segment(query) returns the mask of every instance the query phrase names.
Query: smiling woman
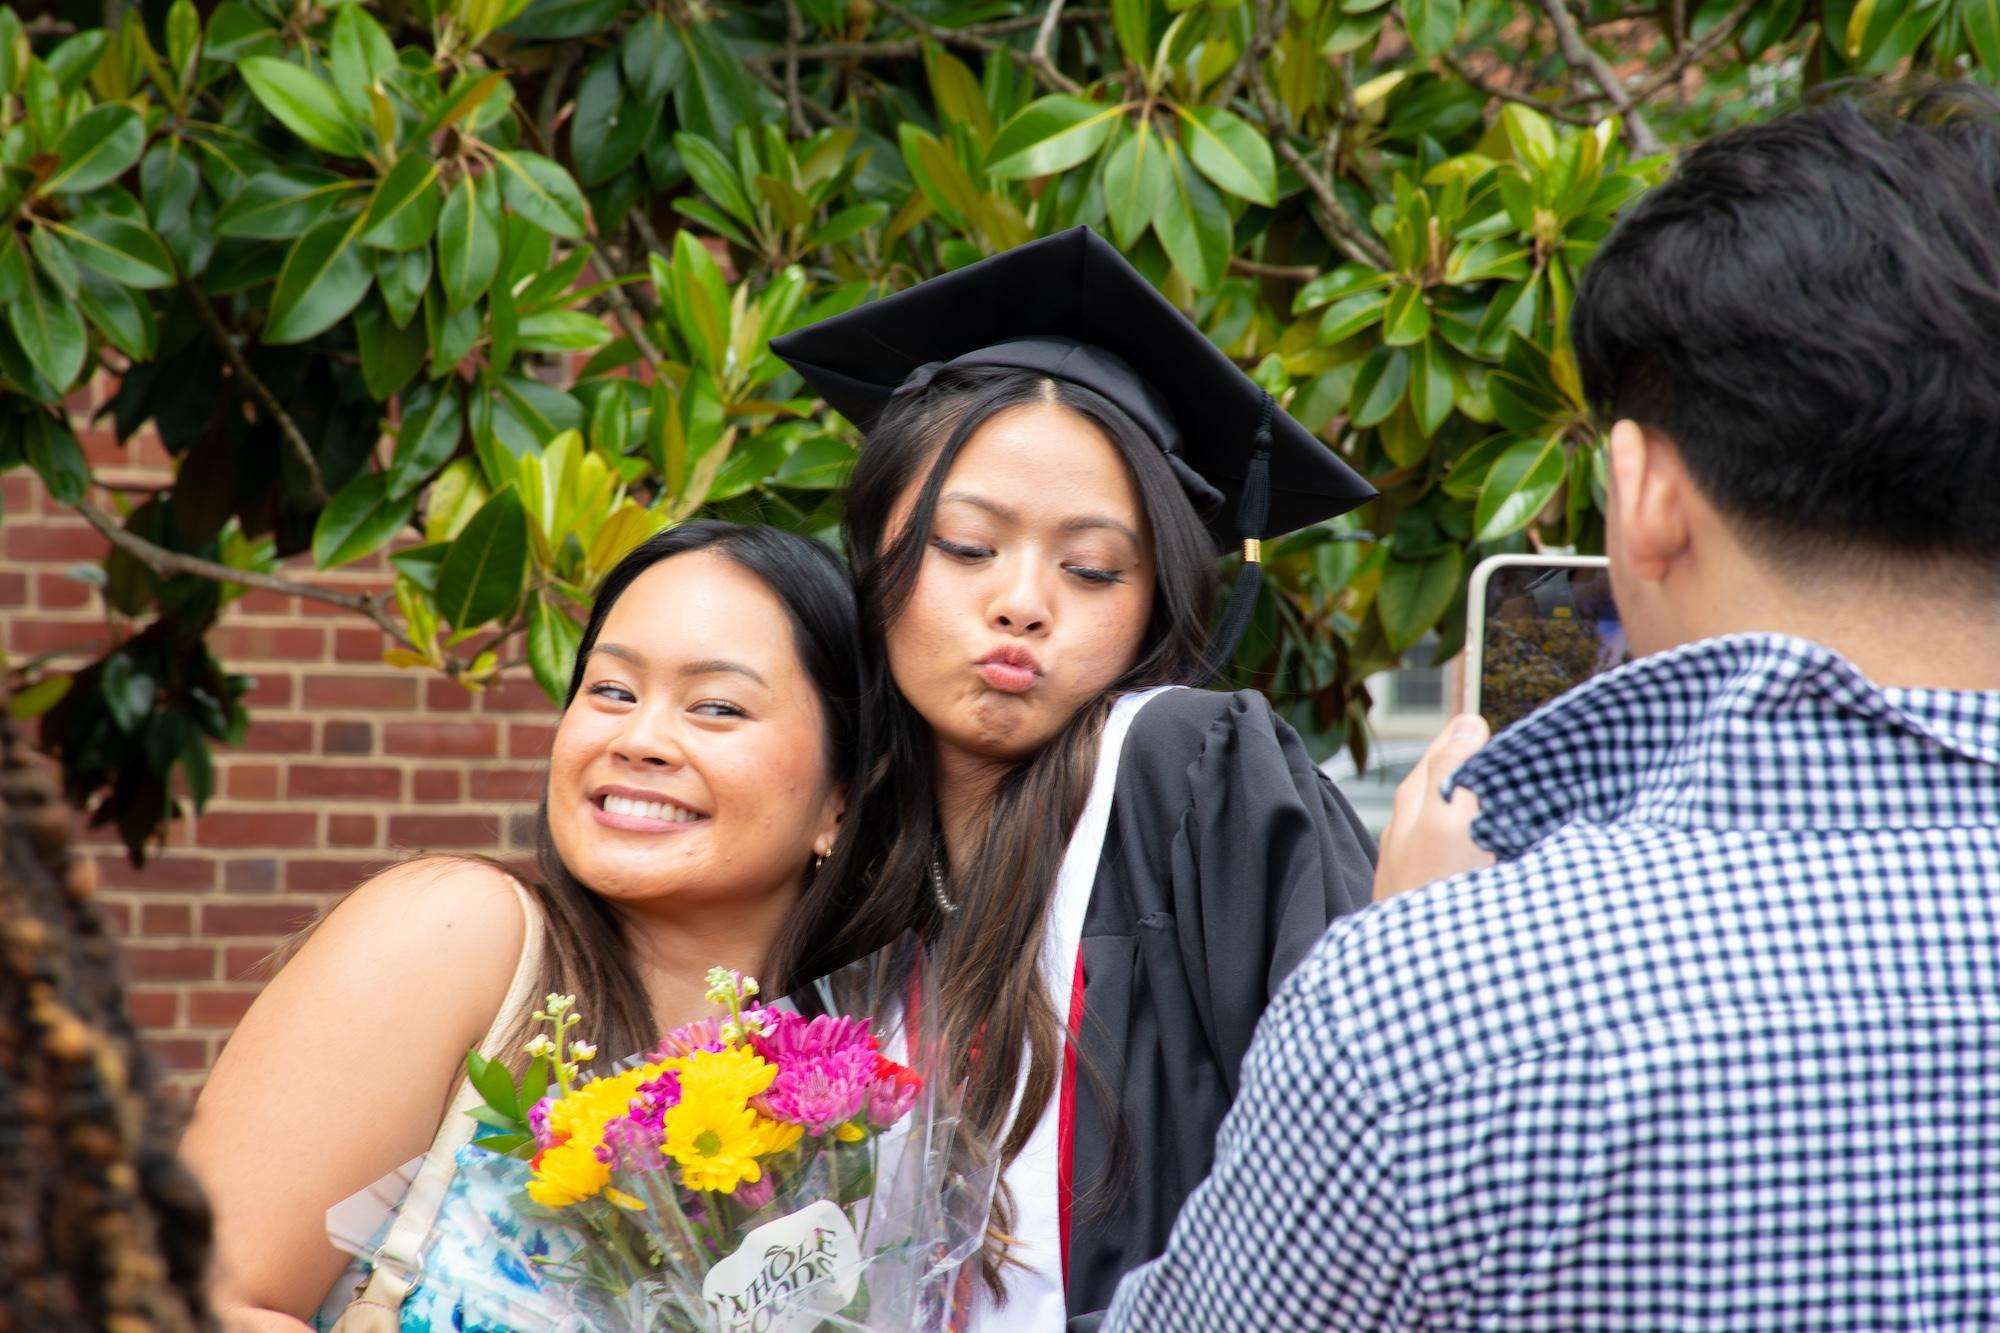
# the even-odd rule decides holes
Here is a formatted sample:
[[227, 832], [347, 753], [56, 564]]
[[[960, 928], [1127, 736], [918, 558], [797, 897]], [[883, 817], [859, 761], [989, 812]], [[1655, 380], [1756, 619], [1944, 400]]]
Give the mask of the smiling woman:
[[465, 1051], [475, 1047], [513, 1062], [535, 1002], [552, 991], [576, 995], [605, 1063], [652, 1045], [660, 1033], [707, 1013], [705, 972], [715, 965], [761, 973], [772, 940], [830, 852], [856, 761], [857, 648], [853, 594], [840, 560], [821, 544], [773, 530], [699, 521], [671, 528], [638, 547], [607, 577], [582, 639], [551, 754], [536, 884], [522, 885], [497, 866], [468, 859], [421, 858], [376, 876], [328, 914], [259, 999], [224, 1051], [197, 1108], [183, 1150], [216, 1203], [215, 1304], [229, 1330], [325, 1328], [359, 1294], [394, 1328], [397, 1308], [438, 1328], [456, 1327], [458, 1284], [477, 1254], [439, 1247], [414, 1286], [418, 1226], [405, 1253], [392, 1237], [376, 1270], [353, 1267], [326, 1241], [327, 1209], [423, 1153], [445, 1162], [474, 1127], [463, 1111]]

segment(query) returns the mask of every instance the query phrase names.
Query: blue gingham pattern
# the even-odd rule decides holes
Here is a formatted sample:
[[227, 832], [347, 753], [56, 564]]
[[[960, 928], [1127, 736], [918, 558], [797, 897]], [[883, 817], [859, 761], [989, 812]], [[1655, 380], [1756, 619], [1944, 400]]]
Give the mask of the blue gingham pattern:
[[1209, 1179], [1186, 1204], [1166, 1254], [1120, 1286], [1106, 1329], [1859, 1330], [2000, 1328], [2000, 693], [1877, 689], [1835, 653], [1798, 639], [1747, 634], [1690, 645], [1600, 677], [1502, 734], [1453, 777], [1482, 801], [1476, 835], [1502, 862], [1337, 922], [1264, 1016]]

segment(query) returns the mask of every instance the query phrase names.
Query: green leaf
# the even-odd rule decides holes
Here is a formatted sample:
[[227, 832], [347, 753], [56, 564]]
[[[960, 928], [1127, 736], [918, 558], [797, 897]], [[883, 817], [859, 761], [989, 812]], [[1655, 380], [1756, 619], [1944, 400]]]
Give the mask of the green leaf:
[[110, 43], [111, 33], [104, 29], [86, 29], [61, 42], [46, 57], [45, 64], [65, 93], [75, 93], [99, 63]]
[[364, 245], [395, 251], [407, 251], [426, 245], [435, 230], [442, 204], [438, 184], [440, 173], [437, 163], [417, 151], [404, 154], [376, 186], [362, 221], [359, 240]]
[[519, 1087], [519, 1103], [525, 1116], [547, 1093], [551, 1071], [547, 1057], [539, 1055], [534, 1057], [522, 1077]]
[[488, 1060], [475, 1050], [467, 1054], [467, 1066], [469, 1078], [487, 1106], [514, 1121], [519, 1121], [522, 1117], [514, 1082], [504, 1063], [496, 1060]]
[[[1753, 7], [1736, 34], [1739, 53], [1746, 62], [1753, 62], [1773, 45], [1789, 36], [1797, 26], [1804, 9], [1804, 0], [1765, 0]], [[2000, 66], [2000, 46], [1996, 46], [1994, 55], [1982, 55], [1982, 60], [1989, 68]], [[1964, 0], [1967, 5], [1974, 8], [1991, 0]]]
[[81, 313], [42, 268], [36, 266], [19, 295], [6, 306], [7, 321], [29, 362], [58, 392], [68, 389], [83, 367], [87, 351], [87, 337]]
[[1391, 346], [1406, 346], [1422, 342], [1428, 336], [1431, 326], [1430, 310], [1423, 298], [1423, 289], [1411, 283], [1399, 283], [1391, 290], [1383, 316], [1383, 341]]
[[103, 702], [119, 729], [129, 735], [137, 731], [152, 712], [157, 694], [156, 681], [149, 675], [141, 672], [128, 654], [120, 652], [106, 657], [100, 675], [100, 686]]
[[392, 320], [400, 325], [409, 323], [421, 302], [432, 273], [432, 254], [429, 246], [422, 246], [408, 252], [375, 251], [375, 268], [377, 283]]
[[1989, 71], [2000, 71], [2000, 0], [1961, 0], [1963, 25], [1967, 37], [1978, 57], [1978, 64]]
[[533, 153], [496, 151], [494, 155], [503, 200], [519, 215], [553, 236], [580, 240], [587, 232], [589, 217], [583, 195], [567, 171], [551, 159]]
[[332, 81], [341, 98], [357, 117], [367, 117], [369, 110], [368, 88], [397, 67], [396, 53], [388, 37], [372, 17], [357, 3], [342, 7], [334, 22], [331, 36], [329, 62]]
[[1409, 400], [1419, 430], [1426, 439], [1435, 435], [1449, 417], [1454, 403], [1454, 390], [1446, 353], [1436, 339], [1418, 342], [1411, 350], [1411, 369]]
[[263, 336], [265, 344], [299, 343], [324, 331], [355, 308], [369, 288], [373, 277], [363, 252], [354, 243], [360, 219], [338, 215], [319, 224], [294, 243], [279, 274]]
[[744, 66], [719, 37], [712, 22], [692, 22], [676, 28], [690, 56], [686, 75], [672, 89], [678, 125], [717, 144], [733, 144], [737, 125], [756, 124], [762, 117], [763, 103]]
[[1392, 654], [1401, 655], [1439, 621], [1458, 595], [1462, 566], [1462, 553], [1455, 545], [1436, 556], [1419, 562], [1390, 558], [1385, 564], [1376, 603], [1387, 647]]
[[1393, 275], [1378, 271], [1366, 265], [1350, 262], [1312, 279], [1295, 296], [1291, 312], [1296, 315], [1346, 296], [1386, 286], [1393, 280]]
[[551, 700], [560, 704], [566, 697], [582, 630], [565, 612], [542, 599], [537, 599], [532, 607], [527, 640], [527, 655], [534, 678]]
[[659, 117], [655, 108], [628, 98], [623, 85], [616, 51], [604, 51], [591, 63], [577, 92], [569, 138], [571, 155], [579, 179], [585, 186], [595, 186], [611, 178], [637, 158]]
[[1141, 120], [1135, 129], [1121, 129], [1119, 138], [1104, 162], [1104, 191], [1106, 210], [1118, 247], [1128, 249], [1136, 244], [1157, 212], [1161, 200], [1170, 185], [1170, 174], [1165, 152], [1149, 121]]
[[66, 696], [75, 679], [71, 675], [56, 674], [45, 677], [13, 693], [7, 703], [9, 715], [17, 722], [29, 721], [46, 713]]
[[426, 331], [413, 321], [400, 327], [394, 323], [382, 301], [363, 301], [354, 312], [353, 321], [365, 384], [372, 398], [383, 402], [396, 395], [421, 369], [427, 346]]
[[73, 227], [51, 224], [68, 240], [70, 252], [78, 262], [130, 288], [149, 289], [171, 286], [176, 280], [173, 260], [162, 242], [143, 226], [108, 214], [95, 214], [78, 219]]
[[626, 82], [640, 101], [648, 105], [659, 105], [673, 87], [684, 78], [687, 60], [685, 49], [666, 14], [659, 9], [650, 9], [633, 20], [620, 47], [621, 68]]
[[264, 17], [239, 0], [225, 0], [215, 8], [210, 17], [204, 54], [207, 58], [220, 61], [239, 61], [243, 56], [265, 49], [277, 50], [279, 40], [277, 32]]
[[83, 499], [90, 475], [88, 464], [68, 423], [57, 419], [46, 413], [37, 411], [28, 420], [24, 442], [25, 460], [41, 478], [52, 499], [63, 506], [75, 506]]
[[313, 531], [312, 552], [316, 567], [329, 570], [378, 551], [399, 533], [414, 515], [417, 498], [413, 492], [394, 499], [388, 493], [386, 473], [366, 471], [336, 494], [321, 513]]
[[413, 494], [456, 453], [462, 434], [462, 413], [456, 388], [446, 379], [434, 391], [407, 404], [397, 434], [393, 458], [387, 476], [387, 492], [391, 499]]
[[926, 40], [923, 53], [934, 106], [938, 111], [941, 124], [966, 124], [981, 143], [989, 143], [996, 129], [993, 115], [977, 79], [966, 65], [949, 52]]
[[1112, 0], [1113, 27], [1119, 45], [1129, 65], [1142, 72], [1147, 71], [1153, 59], [1154, 43], [1151, 26], [1153, 0]]
[[437, 231], [438, 271], [452, 313], [466, 308], [487, 290], [498, 268], [501, 255], [501, 231], [483, 196], [486, 192], [473, 177], [463, 178], [444, 204]]
[[1218, 107], [1200, 107], [1191, 110], [1179, 107], [1184, 123], [1184, 141], [1189, 158], [1214, 184], [1232, 194], [1267, 207], [1275, 206], [1277, 199], [1276, 163], [1267, 137], [1230, 112]]
[[80, 273], [76, 298], [83, 315], [104, 337], [134, 362], [150, 361], [157, 352], [158, 324], [150, 304], [128, 288], [95, 272]]
[[202, 35], [200, 14], [191, 0], [175, 0], [168, 10], [166, 30], [169, 64], [175, 76], [179, 91], [185, 92], [192, 84], [201, 50]]
[[144, 150], [145, 134], [144, 121], [137, 111], [125, 105], [104, 105], [84, 113], [67, 127], [56, 146], [57, 168], [39, 187], [38, 194], [79, 193], [94, 190], [112, 181], [136, 164]]
[[1211, 291], [1225, 274], [1229, 254], [1233, 246], [1233, 225], [1219, 193], [1197, 172], [1192, 170], [1177, 145], [1166, 141], [1170, 183], [1154, 216], [1154, 227], [1170, 259], [1199, 293]]
[[690, 232], [679, 231], [674, 239], [673, 282], [674, 303], [683, 335], [696, 362], [718, 373], [727, 358], [730, 338], [728, 288], [711, 254]]
[[1378, 425], [1394, 411], [1409, 384], [1409, 355], [1403, 348], [1377, 347], [1363, 362], [1350, 394], [1350, 421], [1359, 429]]
[[1387, 293], [1376, 290], [1358, 292], [1341, 298], [1327, 308], [1322, 315], [1316, 337], [1319, 343], [1328, 346], [1338, 343], [1374, 325], [1381, 319], [1389, 298]]
[[507, 25], [506, 31], [514, 36], [541, 40], [582, 37], [598, 33], [607, 27], [623, 6], [623, 0], [533, 0], [516, 20]]
[[716, 146], [703, 137], [683, 132], [674, 135], [673, 144], [689, 175], [704, 194], [732, 217], [748, 225], [754, 225], [755, 211], [736, 176], [734, 168]]
[[523, 351], [549, 353], [595, 350], [612, 340], [612, 332], [600, 320], [582, 312], [557, 310], [543, 312], [521, 318], [518, 325], [518, 345]]
[[496, 1135], [475, 1138], [469, 1141], [471, 1146], [502, 1156], [509, 1155], [537, 1141], [527, 1134], [515, 1133], [514, 1134]]
[[276, 169], [251, 177], [216, 215], [214, 227], [219, 235], [266, 239], [289, 239], [299, 236], [324, 219], [336, 205], [360, 187], [363, 183], [316, 170]]
[[982, 198], [981, 191], [948, 145], [913, 124], [906, 122], [899, 126], [899, 141], [906, 164], [926, 197], [955, 227], [969, 229], [977, 224]]
[[1557, 438], [1521, 440], [1493, 462], [1482, 485], [1474, 514], [1474, 539], [1483, 542], [1496, 540], [1525, 528], [1546, 505], [1563, 480], [1566, 459]]
[[852, 206], [833, 215], [826, 224], [813, 233], [808, 242], [810, 247], [833, 246], [840, 245], [881, 222], [890, 212], [889, 205], [878, 202], [870, 202]]
[[460, 632], [509, 615], [520, 599], [529, 545], [526, 516], [519, 493], [510, 484], [488, 499], [460, 533], [439, 569], [436, 602], [444, 621]]
[[173, 136], [155, 142], [142, 159], [140, 173], [144, 210], [156, 233], [185, 225], [201, 185], [200, 171], [194, 160], [194, 150], [183, 138]]
[[311, 146], [336, 156], [360, 158], [366, 155], [359, 128], [330, 84], [298, 67], [272, 57], [254, 56], [241, 59], [237, 66], [254, 95], [269, 113]]
[[1119, 106], [1106, 107], [1079, 97], [1057, 94], [1031, 102], [1002, 126], [988, 149], [987, 172], [1000, 179], [1022, 179], [1060, 172], [1085, 161], [1100, 150], [1124, 115]]
[[1427, 59], [1434, 58], [1448, 50], [1455, 41], [1462, 16], [1462, 0], [1399, 0], [1405, 28], [1412, 46]]

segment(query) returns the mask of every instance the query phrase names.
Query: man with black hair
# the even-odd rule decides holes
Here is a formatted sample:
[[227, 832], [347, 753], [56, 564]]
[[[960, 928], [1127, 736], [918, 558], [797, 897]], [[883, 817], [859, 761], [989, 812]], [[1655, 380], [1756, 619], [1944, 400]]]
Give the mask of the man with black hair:
[[2000, 1325], [2000, 115], [1956, 89], [1892, 110], [1840, 100], [1699, 148], [1619, 225], [1583, 276], [1571, 327], [1585, 386], [1609, 419], [1607, 538], [1617, 599], [1638, 660], [1567, 695], [1488, 742], [1478, 718], [1459, 719], [1400, 792], [1377, 875], [1377, 899], [1427, 885], [1334, 925], [1265, 1013], [1209, 1179], [1186, 1204], [1164, 1257], [1125, 1280], [1107, 1329], [1967, 1329]]

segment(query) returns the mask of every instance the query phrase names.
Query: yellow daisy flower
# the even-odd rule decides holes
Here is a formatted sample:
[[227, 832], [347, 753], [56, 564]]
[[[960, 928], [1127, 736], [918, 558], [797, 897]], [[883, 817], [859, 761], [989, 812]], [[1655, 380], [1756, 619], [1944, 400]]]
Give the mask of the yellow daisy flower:
[[682, 1168], [682, 1183], [688, 1189], [727, 1192], [762, 1179], [761, 1159], [790, 1147], [801, 1137], [802, 1127], [765, 1118], [747, 1105], [749, 1099], [766, 1090], [778, 1070], [746, 1048], [731, 1048], [716, 1052], [697, 1052], [679, 1061], [680, 1101], [664, 1115], [665, 1150]]
[[532, 1199], [546, 1207], [563, 1208], [599, 1194], [609, 1184], [610, 1168], [596, 1158], [596, 1150], [603, 1141], [608, 1124], [626, 1114], [639, 1086], [657, 1077], [669, 1065], [655, 1063], [577, 1085], [567, 1095], [550, 1102], [547, 1119], [549, 1133], [558, 1143], [537, 1156], [528, 1190]]

